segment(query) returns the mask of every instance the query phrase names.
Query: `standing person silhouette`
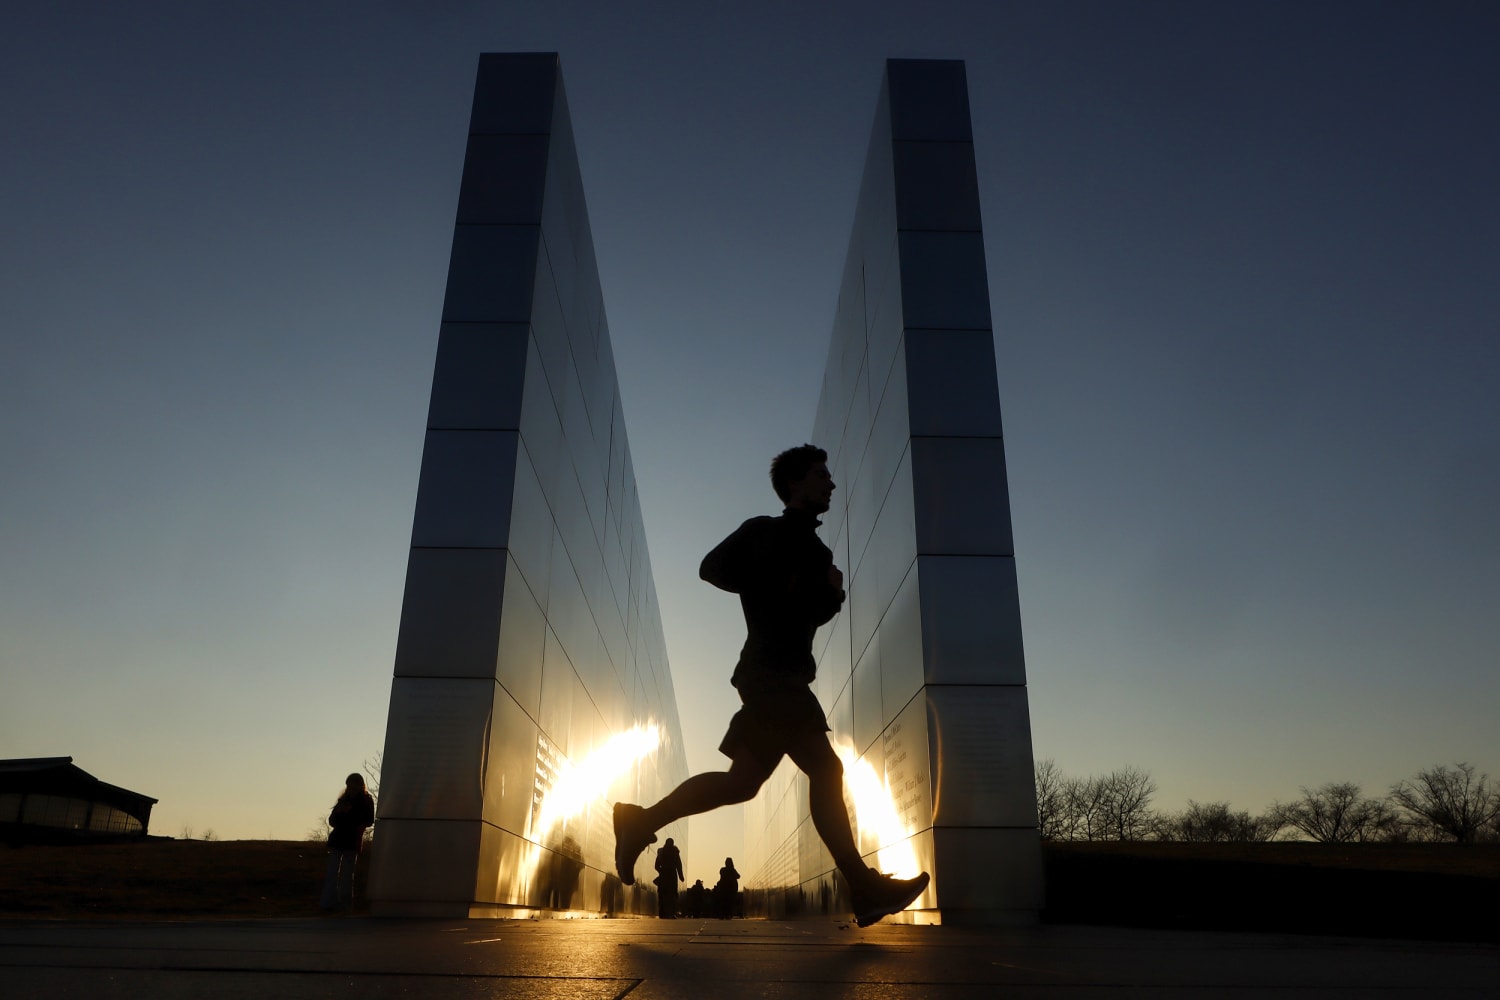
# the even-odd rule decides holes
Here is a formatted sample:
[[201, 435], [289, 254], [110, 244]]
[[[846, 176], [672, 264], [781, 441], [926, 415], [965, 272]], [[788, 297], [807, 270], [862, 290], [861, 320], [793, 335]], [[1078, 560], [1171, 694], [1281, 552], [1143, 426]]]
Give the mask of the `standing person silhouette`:
[[830, 731], [822, 707], [809, 686], [817, 670], [811, 647], [816, 629], [833, 618], [844, 602], [843, 577], [826, 545], [817, 536], [818, 516], [828, 511], [834, 487], [824, 450], [808, 444], [777, 454], [770, 467], [772, 486], [786, 508], [780, 517], [759, 516], [746, 521], [702, 560], [699, 577], [714, 586], [739, 595], [748, 633], [731, 681], [744, 704], [733, 717], [719, 750], [732, 760], [728, 771], [694, 774], [652, 807], [617, 802], [613, 811], [616, 870], [623, 884], [634, 884], [634, 864], [659, 829], [680, 818], [751, 799], [776, 768], [786, 755], [809, 777], [810, 818], [850, 887], [856, 924], [863, 927], [906, 908], [926, 889], [930, 875], [900, 880], [866, 867], [857, 850], [843, 796], [843, 767], [826, 734]]
[[658, 918], [673, 919], [677, 916], [678, 892], [678, 882], [684, 880], [680, 851], [675, 845], [673, 838], [669, 837], [657, 853], [655, 867], [658, 874], [656, 881], [658, 888]]
[[352, 903], [353, 877], [365, 830], [374, 823], [374, 800], [367, 790], [363, 776], [352, 772], [346, 779], [346, 786], [336, 802], [328, 819], [330, 831], [327, 841], [327, 864], [324, 884], [320, 901], [323, 909], [330, 910], [349, 907]]
[[726, 857], [725, 864], [719, 871], [719, 879], [714, 888], [716, 916], [722, 919], [731, 919], [736, 915], [740, 873], [735, 869], [732, 857]]

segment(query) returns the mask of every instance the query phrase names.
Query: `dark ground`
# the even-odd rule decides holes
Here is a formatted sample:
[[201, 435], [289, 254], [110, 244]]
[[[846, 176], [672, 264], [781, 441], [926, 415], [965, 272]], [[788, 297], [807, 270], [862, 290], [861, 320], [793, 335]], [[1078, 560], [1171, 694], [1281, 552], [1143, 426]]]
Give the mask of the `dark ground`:
[[1185, 844], [1142, 842], [1044, 844], [1047, 884], [1046, 923], [1274, 932], [1467, 941], [1500, 942], [1500, 844]]
[[[1047, 885], [1046, 923], [1353, 935], [1500, 942], [1500, 845], [1400, 845], [1071, 843], [1044, 845]], [[0, 847], [0, 919], [71, 920], [94, 918], [152, 920], [315, 916], [325, 860], [322, 844], [273, 841], [149, 841], [133, 845]], [[362, 895], [363, 859], [355, 895]]]
[[[144, 919], [279, 917], [317, 915], [326, 856], [322, 843], [271, 841], [186, 841], [150, 839], [139, 844], [0, 847], [0, 917], [62, 919], [134, 917]], [[362, 857], [357, 871], [356, 898], [361, 898], [367, 858]]]

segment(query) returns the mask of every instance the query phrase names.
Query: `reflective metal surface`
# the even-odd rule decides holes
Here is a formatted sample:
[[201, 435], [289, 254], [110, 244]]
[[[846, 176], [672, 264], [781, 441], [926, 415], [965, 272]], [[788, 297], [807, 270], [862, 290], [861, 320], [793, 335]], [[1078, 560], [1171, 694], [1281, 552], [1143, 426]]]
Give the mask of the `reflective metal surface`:
[[920, 594], [920, 617], [924, 625], [920, 660], [929, 684], [988, 684], [1025, 685], [1025, 672], [1015, 560], [1008, 556], [923, 556], [919, 557], [916, 577]]
[[988, 329], [990, 325], [986, 270], [982, 236], [977, 232], [938, 232], [910, 231], [899, 234], [902, 308], [906, 327], [930, 329]]
[[[879, 746], [869, 755], [871, 764], [880, 775], [887, 791], [888, 806], [897, 816], [896, 831], [905, 837], [933, 825], [932, 790], [933, 760], [925, 699], [920, 696], [911, 700], [894, 716], [883, 732]], [[887, 833], [876, 847], [884, 847], [895, 842], [897, 838]]]
[[862, 754], [880, 734], [885, 722], [882, 711], [879, 640], [878, 635], [868, 645], [853, 673], [853, 725], [854, 749]]
[[367, 890], [373, 912], [430, 916], [466, 916], [475, 891], [483, 824], [474, 822], [380, 819], [375, 840], [376, 856], [385, 862], [371, 865]]
[[[619, 799], [652, 802], [686, 777], [686, 761], [630, 460], [578, 168], [556, 56], [487, 56], [481, 58], [429, 415], [388, 726], [370, 892], [376, 912], [439, 915], [642, 911], [655, 904], [649, 885], [626, 890], [613, 875], [610, 805]], [[685, 823], [663, 830], [686, 847]]]
[[1029, 719], [1026, 692], [1022, 686], [931, 686], [927, 689], [928, 739], [932, 788], [932, 824], [940, 826], [981, 826], [1034, 827], [1036, 823], [1034, 779], [1031, 764]]
[[916, 142], [900, 141], [893, 144], [898, 224], [902, 230], [961, 230], [978, 231], [980, 227], [979, 194], [972, 144], [956, 142]]
[[479, 62], [469, 125], [470, 134], [545, 134], [552, 128], [554, 101], [561, 98], [558, 85], [558, 56], [554, 53], [526, 53], [484, 57]]
[[532, 307], [532, 272], [536, 264], [540, 230], [538, 226], [457, 225], [455, 229], [442, 319], [448, 322], [526, 322]]
[[412, 536], [413, 547], [439, 547], [504, 548], [508, 539], [518, 436], [516, 431], [458, 430], [428, 430], [424, 446]]
[[922, 617], [919, 601], [918, 572], [911, 570], [898, 588], [895, 596], [882, 619], [879, 631], [881, 653], [880, 661], [883, 719], [893, 719], [919, 693], [924, 683], [923, 668], [924, 663]]
[[908, 376], [905, 365], [894, 364], [878, 378], [881, 389], [860, 474], [869, 479], [870, 489], [883, 505], [900, 462], [907, 453], [906, 442], [909, 435], [909, 403]]
[[517, 836], [524, 836], [529, 832], [537, 784], [537, 750], [539, 730], [534, 721], [504, 688], [496, 688], [493, 698], [493, 713], [486, 756], [483, 814], [487, 822], [504, 829]]
[[561, 425], [540, 358], [540, 350], [533, 339], [533, 348], [528, 352], [523, 393], [521, 420], [521, 439], [544, 498], [552, 495], [564, 468], [571, 468]]
[[967, 142], [972, 140], [965, 67], [961, 60], [914, 60], [894, 59], [887, 62], [887, 76], [890, 92], [890, 135], [896, 140], [956, 141]]
[[513, 495], [508, 539], [510, 556], [526, 582], [539, 607], [544, 608], [550, 585], [553, 540], [555, 532], [551, 509], [548, 505], [533, 465], [529, 448], [523, 447], [515, 465], [515, 491]]
[[[1030, 920], [1045, 902], [1040, 844], [1033, 829], [935, 827], [931, 832], [935, 859], [932, 890], [945, 922], [1006, 923]], [[974, 872], [984, 872], [984, 878], [974, 878]]]
[[535, 224], [541, 221], [543, 185], [547, 162], [547, 135], [470, 135], [460, 187], [458, 221], [462, 224], [498, 225], [509, 224]]
[[1003, 443], [1000, 438], [923, 438], [911, 440], [913, 490], [915, 494], [917, 545], [922, 553], [953, 555], [1013, 555]]
[[[814, 427], [840, 488], [823, 520], [825, 538], [846, 573], [847, 602], [814, 639], [820, 670], [815, 686], [845, 766], [845, 785], [859, 846], [868, 864], [900, 874], [931, 871], [935, 882], [899, 920], [917, 922], [1033, 919], [1042, 902], [1023, 650], [984, 256], [963, 65], [953, 62], [891, 60], [881, 89]], [[752, 911], [770, 916], [848, 912], [847, 888], [808, 820], [805, 786], [779, 771], [746, 809], [747, 899]]]
[[530, 345], [529, 328], [524, 324], [442, 324], [439, 340], [428, 419], [429, 429], [519, 429], [526, 354]]
[[565, 757], [573, 751], [573, 733], [574, 701], [586, 698], [582, 685], [555, 632], [550, 626], [547, 632], [543, 662], [541, 707], [538, 721], [542, 730]]
[[395, 676], [493, 677], [507, 562], [503, 549], [411, 549], [395, 661]]
[[[560, 404], [565, 397], [571, 361], [566, 322], [551, 269], [551, 259], [544, 254], [537, 262], [532, 297], [528, 300], [531, 326], [545, 374], [546, 382], [555, 410], [561, 415]], [[496, 265], [503, 265], [504, 261], [497, 261]]]
[[479, 819], [482, 813], [484, 779], [495, 684], [491, 679], [415, 678], [397, 677], [393, 682], [377, 819]]
[[996, 378], [993, 333], [987, 330], [908, 330], [904, 338], [906, 390], [911, 432], [915, 436], [999, 436], [1002, 430]]

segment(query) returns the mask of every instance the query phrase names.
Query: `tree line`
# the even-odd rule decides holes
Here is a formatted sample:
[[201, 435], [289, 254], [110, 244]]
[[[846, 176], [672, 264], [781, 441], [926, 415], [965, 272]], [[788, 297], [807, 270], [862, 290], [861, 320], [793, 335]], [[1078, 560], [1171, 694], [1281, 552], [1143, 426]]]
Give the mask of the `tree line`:
[[1472, 842], [1500, 840], [1500, 788], [1468, 763], [1432, 766], [1394, 784], [1383, 797], [1366, 797], [1358, 783], [1347, 781], [1330, 782], [1314, 788], [1302, 787], [1299, 799], [1274, 803], [1260, 815], [1232, 808], [1228, 802], [1190, 802], [1181, 813], [1164, 813], [1151, 808], [1157, 788], [1149, 773], [1131, 766], [1102, 775], [1079, 777], [1064, 774], [1050, 757], [1035, 763], [1038, 824], [1042, 839], [1061, 841], [1112, 841], [1253, 842], [1276, 840], [1308, 840], [1327, 843], [1386, 842]]

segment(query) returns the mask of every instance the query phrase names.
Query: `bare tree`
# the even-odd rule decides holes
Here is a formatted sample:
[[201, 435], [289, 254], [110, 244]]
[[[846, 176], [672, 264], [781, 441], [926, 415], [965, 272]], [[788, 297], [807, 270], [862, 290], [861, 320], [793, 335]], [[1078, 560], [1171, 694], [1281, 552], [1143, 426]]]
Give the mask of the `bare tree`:
[[331, 832], [331, 828], [326, 815], [321, 815], [313, 826], [309, 828], [304, 837], [305, 842], [322, 844], [326, 842]]
[[1280, 827], [1272, 817], [1254, 817], [1247, 811], [1233, 811], [1227, 802], [1199, 803], [1190, 799], [1187, 810], [1176, 816], [1164, 818], [1159, 824], [1158, 835], [1160, 839], [1200, 843], [1223, 842], [1257, 842], [1269, 840]]
[[[362, 767], [367, 779], [366, 784], [367, 790], [378, 802], [381, 776], [383, 764], [383, 752], [376, 752], [373, 756], [365, 759]], [[373, 839], [374, 825], [365, 829], [362, 840], [365, 847], [369, 846]]]
[[1461, 843], [1471, 843], [1482, 830], [1495, 821], [1500, 812], [1500, 791], [1490, 787], [1487, 774], [1476, 775], [1476, 768], [1461, 761], [1452, 768], [1442, 765], [1420, 771], [1413, 780], [1402, 780], [1392, 787], [1390, 798], [1407, 816], [1410, 823], [1420, 831], [1425, 831], [1440, 839], [1451, 839]]
[[1156, 822], [1148, 807], [1156, 786], [1148, 774], [1131, 766], [1102, 776], [1070, 777], [1063, 774], [1049, 757], [1036, 765], [1036, 777], [1039, 823], [1043, 838], [1058, 840], [1139, 840], [1147, 837]]
[[362, 765], [362, 769], [366, 777], [366, 786], [371, 795], [378, 799], [379, 793], [381, 772], [383, 764], [383, 752], [377, 752], [372, 757], [366, 758]]
[[1331, 843], [1365, 842], [1392, 839], [1399, 819], [1386, 801], [1362, 797], [1360, 785], [1352, 782], [1329, 782], [1314, 790], [1301, 787], [1302, 798], [1292, 803], [1278, 803], [1272, 807], [1272, 813], [1282, 826], [1293, 828], [1316, 842]]
[[1065, 821], [1066, 807], [1066, 779], [1052, 757], [1035, 761], [1034, 768], [1039, 838], [1046, 840], [1065, 839], [1066, 829]]
[[1157, 787], [1149, 774], [1131, 765], [1098, 779], [1102, 787], [1099, 792], [1102, 839], [1125, 841], [1146, 839], [1151, 830], [1153, 817], [1149, 805]]
[[1056, 826], [1060, 840], [1146, 840], [1155, 822], [1151, 812], [1151, 796], [1157, 792], [1157, 785], [1146, 772], [1136, 768], [1124, 768], [1106, 775], [1093, 775], [1087, 778], [1063, 778], [1062, 783], [1062, 806]]
[[1066, 778], [1063, 784], [1063, 806], [1062, 821], [1059, 825], [1063, 839], [1092, 841], [1105, 839], [1104, 808], [1104, 782], [1101, 778], [1091, 776], [1080, 778]]

